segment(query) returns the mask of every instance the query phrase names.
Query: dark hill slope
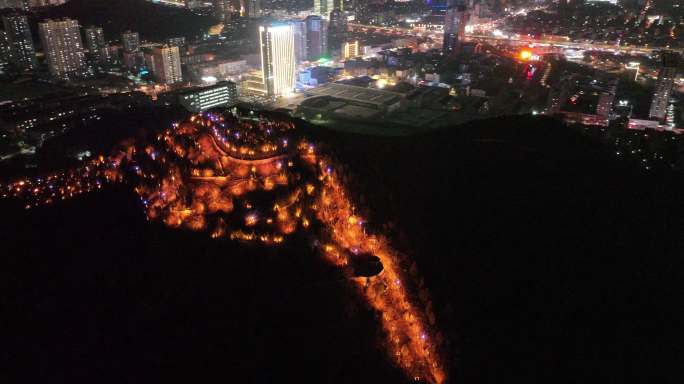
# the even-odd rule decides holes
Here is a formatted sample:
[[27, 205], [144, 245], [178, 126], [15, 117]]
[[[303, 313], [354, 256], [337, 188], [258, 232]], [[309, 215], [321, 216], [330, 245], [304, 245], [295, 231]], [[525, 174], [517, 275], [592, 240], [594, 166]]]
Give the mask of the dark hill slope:
[[628, 164], [618, 162], [610, 150], [553, 120], [523, 117], [482, 121], [430, 134], [403, 139], [344, 135], [318, 130], [316, 134], [328, 142], [355, 177], [349, 180], [377, 225], [392, 220], [395, 240], [413, 257], [432, 292], [452, 349], [454, 382], [621, 382], [628, 378], [674, 382], [682, 378], [680, 346], [684, 343], [682, 299], [684, 216], [681, 176], [669, 173], [645, 173]]

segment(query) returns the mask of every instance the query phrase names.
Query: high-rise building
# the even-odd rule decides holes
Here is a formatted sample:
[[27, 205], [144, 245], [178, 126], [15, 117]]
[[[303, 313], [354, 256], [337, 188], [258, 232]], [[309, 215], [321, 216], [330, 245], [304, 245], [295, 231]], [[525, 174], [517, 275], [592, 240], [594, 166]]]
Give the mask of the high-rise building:
[[330, 51], [339, 49], [343, 46], [343, 42], [346, 40], [347, 34], [347, 21], [346, 17], [343, 12], [339, 9], [334, 9], [330, 14], [327, 31], [328, 37], [328, 47]]
[[307, 42], [307, 50], [308, 60], [313, 61], [318, 60], [327, 54], [327, 24], [325, 20], [319, 16], [311, 15], [306, 18]]
[[307, 35], [306, 22], [303, 20], [293, 20], [289, 22], [293, 28], [294, 41], [295, 59], [296, 65], [308, 59], [307, 46]]
[[344, 43], [343, 51], [343, 55], [344, 59], [348, 59], [357, 57], [360, 55], [359, 44], [358, 40], [353, 40], [355, 41], [348, 41]]
[[237, 87], [235, 83], [230, 81], [223, 81], [211, 86], [192, 89], [182, 92], [179, 96], [179, 102], [187, 109], [191, 112], [198, 113], [215, 107], [224, 106], [230, 106], [236, 104], [238, 100]]
[[247, 6], [247, 16], [250, 17], [259, 17], [261, 14], [261, 0], [246, 0], [248, 1]]
[[225, 24], [229, 23], [232, 19], [234, 14], [240, 11], [234, 4], [233, 0], [213, 0], [213, 11], [214, 17], [220, 21]]
[[28, 22], [27, 17], [23, 15], [7, 15], [2, 17], [4, 27], [11, 49], [11, 62], [20, 70], [33, 70], [36, 66], [36, 58], [34, 46]]
[[462, 43], [465, 38], [465, 28], [468, 21], [468, 11], [467, 6], [464, 0], [449, 0], [445, 16], [443, 46], [443, 55], [449, 55], [458, 52]]
[[323, 17], [327, 17], [330, 13], [335, 7], [335, 0], [314, 0], [314, 7], [313, 14]]
[[261, 55], [262, 73], [266, 91], [269, 96], [286, 95], [292, 92], [295, 86], [295, 74], [296, 70], [293, 28], [291, 24], [279, 24], [275, 25], [260, 26], [259, 31]]
[[660, 120], [664, 120], [666, 116], [667, 112], [668, 103], [673, 91], [678, 62], [678, 55], [671, 51], [664, 51], [661, 53], [662, 59], [662, 63], [660, 68], [658, 77], [649, 113], [649, 118]]
[[11, 48], [8, 37], [6, 32], [0, 29], [0, 73], [5, 72], [11, 61], [12, 57]]
[[40, 37], [43, 49], [45, 53], [50, 74], [56, 78], [65, 79], [73, 77], [81, 77], [87, 74], [87, 68], [85, 64], [85, 60], [84, 49], [81, 37], [78, 21], [66, 18], [61, 20], [47, 20], [38, 24]]
[[91, 26], [84, 29], [86, 47], [89, 53], [91, 58], [96, 58], [99, 60], [104, 62], [110, 58], [110, 52], [104, 37], [103, 29], [101, 27]]
[[183, 81], [179, 48], [176, 46], [172, 46], [164, 45], [164, 46], [152, 48], [151, 53], [148, 57], [148, 66], [157, 82], [165, 84], [175, 84]]
[[138, 32], [127, 31], [122, 34], [122, 42], [123, 48], [125, 52], [138, 52], [140, 49], [140, 40]]
[[166, 39], [166, 44], [170, 46], [176, 46], [180, 49], [182, 50], [186, 45], [186, 38], [184, 37], [174, 37]]

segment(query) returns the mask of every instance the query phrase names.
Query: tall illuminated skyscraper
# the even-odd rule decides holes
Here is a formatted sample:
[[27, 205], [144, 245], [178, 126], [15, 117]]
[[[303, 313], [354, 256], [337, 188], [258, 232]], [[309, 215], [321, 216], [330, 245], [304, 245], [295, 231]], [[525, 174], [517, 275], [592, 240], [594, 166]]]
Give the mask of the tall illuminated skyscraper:
[[47, 20], [38, 24], [41, 42], [46, 56], [49, 72], [54, 78], [65, 79], [72, 77], [81, 77], [88, 73], [85, 63], [84, 49], [81, 37], [79, 24], [76, 20], [68, 19], [61, 20]]
[[296, 70], [293, 27], [291, 24], [280, 24], [276, 25], [259, 26], [259, 30], [262, 70], [262, 74], [267, 94], [271, 96], [286, 95], [292, 92], [295, 86], [295, 74]]
[[676, 53], [669, 51], [662, 51], [662, 65], [660, 69], [650, 109], [649, 114], [650, 119], [664, 120], [666, 116], [667, 112], [668, 103], [673, 91], [678, 62], [678, 56]]
[[2, 17], [4, 27], [11, 50], [11, 62], [20, 70], [33, 70], [36, 66], [36, 58], [34, 46], [27, 18], [25, 15], [7, 15]]

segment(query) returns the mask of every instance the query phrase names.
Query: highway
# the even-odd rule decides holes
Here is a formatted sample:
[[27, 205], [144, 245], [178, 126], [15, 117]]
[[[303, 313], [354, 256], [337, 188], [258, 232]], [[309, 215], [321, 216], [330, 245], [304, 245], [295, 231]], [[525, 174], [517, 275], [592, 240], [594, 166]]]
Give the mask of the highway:
[[[656, 51], [666, 49], [661, 47], [635, 46], [617, 46], [613, 44], [549, 40], [541, 40], [530, 37], [516, 36], [497, 36], [466, 33], [466, 37], [472, 40], [495, 42], [505, 42], [517, 44], [538, 44], [587, 50], [600, 50], [644, 55]], [[366, 32], [369, 30], [375, 30], [376, 32], [383, 33], [398, 37], [406, 36], [427, 37], [437, 41], [442, 39], [441, 32], [435, 31], [422, 31], [408, 28], [386, 27], [351, 23], [347, 25], [355, 32]], [[684, 53], [684, 49], [670, 49], [680, 53]]]

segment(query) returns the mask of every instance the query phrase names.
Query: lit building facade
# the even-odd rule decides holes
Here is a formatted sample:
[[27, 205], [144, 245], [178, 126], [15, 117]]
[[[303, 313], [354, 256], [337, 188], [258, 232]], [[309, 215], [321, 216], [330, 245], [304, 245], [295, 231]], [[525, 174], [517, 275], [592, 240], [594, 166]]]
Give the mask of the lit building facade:
[[353, 58], [360, 56], [359, 44], [358, 40], [354, 40], [356, 41], [349, 41], [345, 42], [343, 50], [344, 58], [344, 59], [348, 59]]
[[9, 65], [12, 58], [11, 48], [7, 34], [5, 31], [0, 30], [0, 72], [4, 72], [7, 70], [7, 66]]
[[36, 57], [35, 50], [28, 22], [27, 17], [23, 15], [7, 15], [2, 17], [3, 24], [11, 50], [11, 62], [20, 70], [32, 70], [36, 68]]
[[296, 70], [293, 28], [291, 24], [281, 24], [277, 25], [260, 26], [259, 31], [261, 55], [262, 73], [266, 91], [269, 96], [287, 95], [293, 91], [295, 86], [295, 74]]
[[223, 81], [212, 86], [186, 91], [179, 95], [179, 100], [182, 105], [191, 112], [198, 113], [215, 107], [224, 106], [230, 106], [236, 104], [238, 95], [237, 90], [237, 85], [233, 82], [227, 81]]
[[147, 56], [149, 62], [148, 64], [149, 68], [153, 73], [156, 81], [163, 84], [173, 84], [183, 82], [179, 48], [176, 46], [169, 46], [167, 45], [159, 47], [154, 47], [150, 55]]
[[48, 20], [38, 24], [41, 42], [45, 53], [49, 71], [54, 78], [65, 79], [76, 77], [82, 77], [87, 75], [87, 68], [85, 64], [85, 55], [78, 21], [70, 19], [65, 19], [61, 20]]
[[659, 73], [649, 113], [650, 118], [658, 120], [664, 120], [667, 114], [668, 103], [672, 94], [675, 82], [675, 77], [677, 72], [678, 58], [677, 54], [673, 52], [662, 52], [662, 64]]

